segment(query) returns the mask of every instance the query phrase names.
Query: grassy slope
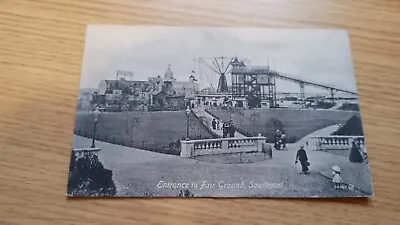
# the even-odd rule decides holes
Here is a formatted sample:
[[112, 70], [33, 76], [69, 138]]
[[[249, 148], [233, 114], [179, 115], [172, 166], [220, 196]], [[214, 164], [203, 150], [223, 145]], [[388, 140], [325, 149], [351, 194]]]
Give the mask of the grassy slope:
[[[270, 124], [269, 121], [274, 118], [279, 120], [284, 124], [284, 128], [287, 134], [289, 143], [290, 142], [296, 141], [310, 133], [328, 126], [340, 123], [345, 123], [351, 116], [360, 114], [357, 112], [337, 111], [317, 110], [305, 110], [283, 109], [253, 109], [240, 112], [236, 112], [232, 114], [232, 118], [236, 126], [243, 130], [249, 134], [253, 134], [253, 123], [254, 125], [254, 133], [256, 134], [260, 133], [268, 137], [272, 137], [274, 129]], [[229, 120], [230, 117], [229, 112], [221, 110], [210, 110], [211, 113], [224, 120]]]
[[[186, 114], [182, 111], [176, 111], [172, 112], [143, 112], [105, 113], [101, 114], [99, 120], [97, 128], [97, 139], [112, 143], [160, 152], [170, 153], [169, 145], [173, 142], [184, 139], [186, 135]], [[74, 133], [80, 135], [88, 137], [93, 137], [93, 116], [89, 114], [77, 114]], [[204, 138], [212, 138], [209, 132], [191, 115], [190, 118], [190, 129], [189, 131], [191, 139], [198, 139], [200, 136]]]
[[[171, 143], [181, 140], [186, 137], [186, 116], [184, 111], [175, 111], [173, 112], [144, 112], [104, 113], [100, 115], [97, 132], [97, 139], [102, 141], [154, 151], [175, 154], [180, 152]], [[333, 111], [317, 110], [265, 109], [252, 109], [242, 113], [236, 112], [232, 115], [235, 125], [252, 135], [253, 128], [251, 118], [255, 118], [254, 123], [254, 134], [260, 133], [268, 137], [272, 137], [274, 129], [268, 121], [273, 118], [279, 119], [283, 124], [288, 136], [288, 140], [292, 142], [316, 130], [338, 123], [343, 123], [353, 115], [358, 115], [358, 112]], [[75, 130], [75, 134], [89, 137], [93, 137], [93, 117], [89, 114], [78, 114], [76, 117]], [[204, 138], [212, 138], [211, 134], [191, 115], [190, 134], [191, 139], [198, 139], [200, 136]], [[229, 120], [229, 113], [221, 110], [212, 110], [211, 112], [221, 118]]]

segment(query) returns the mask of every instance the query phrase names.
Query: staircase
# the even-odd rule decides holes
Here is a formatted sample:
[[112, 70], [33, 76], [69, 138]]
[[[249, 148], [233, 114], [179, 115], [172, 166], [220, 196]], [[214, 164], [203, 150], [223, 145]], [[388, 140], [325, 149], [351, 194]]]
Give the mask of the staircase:
[[[205, 127], [206, 126], [212, 132], [219, 137], [222, 137], [223, 135], [223, 131], [222, 129], [218, 129], [218, 126], [216, 130], [213, 129], [212, 124], [213, 119], [217, 120], [219, 119], [215, 117], [203, 109], [199, 108], [195, 108], [191, 110], [201, 121]], [[237, 130], [235, 133], [235, 137], [238, 137], [240, 138], [247, 137], [241, 133], [240, 134]], [[222, 125], [221, 126], [222, 128]]]

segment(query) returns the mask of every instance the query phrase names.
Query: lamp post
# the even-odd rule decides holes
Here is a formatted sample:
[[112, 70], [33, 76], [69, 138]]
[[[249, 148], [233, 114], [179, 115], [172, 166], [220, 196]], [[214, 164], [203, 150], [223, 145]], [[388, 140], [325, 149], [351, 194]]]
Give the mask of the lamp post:
[[98, 119], [100, 114], [100, 112], [98, 108], [97, 106], [93, 113], [94, 117], [94, 128], [92, 142], [91, 148], [95, 148], [95, 141], [97, 126]]
[[232, 117], [233, 109], [232, 105], [228, 105], [229, 114], [230, 116], [230, 120], [232, 120]]
[[255, 136], [255, 123], [257, 119], [257, 115], [254, 113], [253, 113], [249, 116], [251, 116], [252, 128], [252, 136]]
[[189, 106], [187, 106], [186, 111], [187, 122], [186, 131], [186, 140], [189, 140], [189, 117], [190, 111]]

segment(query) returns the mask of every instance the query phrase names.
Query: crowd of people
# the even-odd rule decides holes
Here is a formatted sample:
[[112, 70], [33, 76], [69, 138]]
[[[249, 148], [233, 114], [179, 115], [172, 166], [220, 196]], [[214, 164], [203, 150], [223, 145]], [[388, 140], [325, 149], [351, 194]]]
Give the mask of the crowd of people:
[[228, 121], [230, 122], [225, 122], [221, 120], [221, 121], [214, 118], [211, 123], [213, 131], [214, 130], [222, 130], [223, 136], [223, 138], [232, 137], [236, 136], [235, 135], [235, 132], [236, 130], [232, 120]]

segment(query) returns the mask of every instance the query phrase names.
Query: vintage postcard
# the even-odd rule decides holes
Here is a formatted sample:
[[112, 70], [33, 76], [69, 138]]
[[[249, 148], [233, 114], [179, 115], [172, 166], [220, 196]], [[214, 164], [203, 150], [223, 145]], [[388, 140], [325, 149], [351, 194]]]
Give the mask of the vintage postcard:
[[88, 25], [87, 30], [76, 116], [68, 181], [67, 196], [189, 197], [369, 197], [373, 195], [366, 145], [364, 138], [348, 34], [345, 30], [312, 29], [228, 28], [100, 25]]

